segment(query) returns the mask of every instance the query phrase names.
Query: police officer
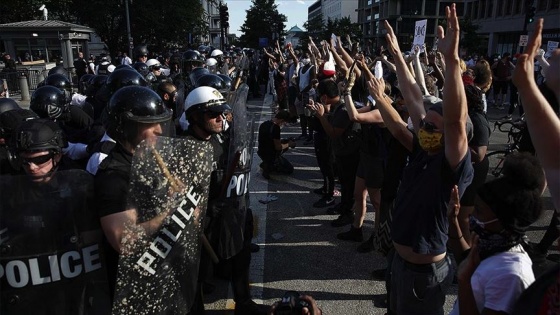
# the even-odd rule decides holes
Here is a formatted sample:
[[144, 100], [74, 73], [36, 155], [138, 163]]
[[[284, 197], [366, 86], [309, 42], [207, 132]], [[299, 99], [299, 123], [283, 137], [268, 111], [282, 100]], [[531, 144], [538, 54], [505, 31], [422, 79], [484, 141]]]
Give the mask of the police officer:
[[12, 135], [21, 122], [27, 120], [27, 119], [38, 118], [36, 114], [30, 110], [22, 109], [19, 106], [14, 100], [7, 98], [0, 98], [0, 175], [13, 174], [19, 173], [18, 172], [17, 166], [13, 164], [14, 161], [13, 156], [10, 152], [8, 146], [11, 142]]
[[148, 59], [148, 55], [149, 51], [148, 52], [147, 46], [142, 44], [143, 45], [139, 45], [135, 46], [133, 53], [134, 61], [137, 62], [146, 63]]
[[137, 145], [143, 140], [159, 136], [163, 134], [162, 124], [170, 121], [172, 114], [164, 105], [160, 97], [153, 91], [147, 87], [135, 86], [128, 86], [120, 89], [112, 95], [107, 108], [107, 128], [115, 131], [113, 135], [116, 144], [114, 148], [100, 165], [95, 177], [95, 208], [100, 220], [105, 236], [105, 246], [107, 253], [109, 282], [113, 292], [117, 276], [118, 260], [121, 247], [121, 237], [127, 223], [136, 224], [136, 211], [126, 209], [132, 160], [132, 156]]
[[[69, 168], [61, 151], [68, 145], [63, 132], [55, 122], [47, 119], [31, 119], [21, 123], [14, 135], [12, 149], [26, 176], [3, 177], [0, 183], [2, 192], [11, 196], [1, 199], [0, 228], [3, 234], [1, 248], [3, 265], [17, 264], [20, 268], [6, 268], [3, 277], [16, 280], [3, 281], [0, 285], [1, 298], [0, 309], [1, 314], [108, 314], [110, 307], [105, 278], [103, 255], [99, 251], [99, 244], [93, 236], [100, 226], [87, 208], [90, 200], [91, 176], [77, 169], [66, 173], [61, 171]], [[39, 282], [33, 274], [42, 274]], [[81, 257], [76, 259], [69, 257]]]
[[[227, 234], [226, 225], [232, 224], [230, 218], [234, 217], [237, 212], [238, 201], [233, 199], [226, 199], [221, 190], [228, 164], [227, 152], [229, 143], [227, 134], [223, 133], [225, 120], [224, 113], [231, 109], [220, 92], [212, 87], [202, 86], [191, 91], [184, 102], [185, 116], [188, 121], [188, 127], [182, 136], [191, 137], [200, 141], [210, 141], [214, 150], [213, 159], [214, 170], [211, 177], [210, 190], [207, 212], [207, 220], [205, 231], [212, 246], [221, 259], [220, 268], [228, 269], [224, 273], [230, 274], [236, 306], [235, 314], [266, 314], [267, 307], [257, 304], [251, 300], [249, 285], [249, 270], [251, 257], [250, 244], [253, 229], [252, 214], [249, 209], [242, 221], [238, 221], [233, 224], [237, 224], [238, 230], [242, 231], [242, 242], [234, 245], [234, 248], [228, 248], [226, 253], [222, 252], [223, 247], [228, 247], [229, 240], [222, 239], [223, 233]], [[205, 257], [203, 252], [199, 281], [203, 280], [206, 270], [203, 270]], [[203, 305], [194, 305], [193, 313], [203, 312]]]
[[107, 56], [106, 55], [102, 55], [100, 64], [96, 66], [95, 71], [96, 74], [99, 75], [109, 75], [110, 71], [109, 70], [109, 66], [111, 66], [111, 64], [109, 61]]

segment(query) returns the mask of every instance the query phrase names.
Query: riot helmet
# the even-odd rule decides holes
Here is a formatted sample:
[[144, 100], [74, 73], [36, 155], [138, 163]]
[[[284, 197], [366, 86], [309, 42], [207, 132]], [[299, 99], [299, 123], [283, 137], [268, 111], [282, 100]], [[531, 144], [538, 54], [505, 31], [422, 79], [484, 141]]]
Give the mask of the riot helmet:
[[71, 83], [68, 78], [64, 75], [59, 73], [55, 73], [48, 76], [47, 77], [44, 82], [44, 85], [49, 86], [54, 86], [62, 90], [69, 91], [71, 90]]
[[86, 74], [82, 76], [79, 81], [79, 93], [83, 95], [85, 95], [88, 88], [90, 79], [95, 75], [92, 74]]
[[161, 63], [156, 59], [149, 59], [146, 63], [147, 66], [150, 71], [154, 68], [161, 68]]
[[146, 45], [136, 45], [133, 52], [134, 58], [137, 62], [139, 58], [144, 57], [147, 59], [148, 54], [148, 50]]
[[56, 87], [47, 85], [39, 88], [34, 91], [31, 97], [30, 104], [30, 109], [35, 112], [38, 116], [42, 118], [46, 118], [55, 119], [61, 116], [64, 111], [66, 110], [67, 104], [66, 96], [64, 91]]
[[211, 87], [219, 91], [223, 90], [225, 85], [224, 82], [220, 76], [213, 74], [206, 74], [201, 76], [197, 79], [195, 87], [199, 87], [204, 86]]
[[115, 93], [119, 89], [126, 86], [130, 86], [134, 85], [141, 86], [147, 86], [148, 84], [144, 77], [139, 72], [135, 71], [124, 68], [115, 71], [108, 76], [106, 83], [109, 89], [110, 93]]
[[185, 115], [188, 120], [194, 113], [201, 112], [206, 112], [211, 111], [220, 113], [231, 110], [231, 107], [227, 104], [225, 99], [221, 93], [214, 88], [206, 86], [202, 86], [196, 88], [189, 93], [185, 101], [184, 105]]
[[107, 108], [107, 130], [113, 130], [117, 140], [125, 141], [134, 147], [143, 139], [138, 139], [138, 124], [154, 124], [168, 122], [172, 116], [172, 112], [167, 109], [159, 95], [151, 89], [141, 86], [127, 86], [120, 89], [114, 93], [109, 101]]
[[224, 54], [222, 50], [218, 49], [214, 49], [211, 53], [211, 57], [218, 59], [219, 58], [223, 56]]
[[189, 75], [189, 78], [193, 86], [196, 86], [197, 80], [202, 76], [210, 73], [208, 69], [204, 68], [193, 68]]
[[14, 148], [16, 152], [29, 151], [51, 151], [55, 153], [61, 153], [63, 148], [67, 148], [68, 144], [66, 137], [64, 133], [57, 123], [47, 119], [29, 119], [22, 122], [16, 130], [14, 141]]
[[15, 100], [14, 100], [10, 98], [0, 98], [0, 114], [12, 110], [20, 109], [20, 107]]
[[62, 65], [59, 65], [49, 70], [47, 76], [49, 76], [53, 74], [58, 74], [67, 75], [67, 71], [66, 70]]
[[88, 87], [85, 92], [85, 95], [89, 97], [93, 97], [105, 84], [107, 80], [108, 75], [93, 75], [90, 79], [88, 83]]
[[182, 71], [185, 75], [186, 74], [190, 73], [194, 68], [201, 67], [205, 64], [204, 63], [205, 58], [198, 51], [190, 50], [189, 50], [184, 53], [183, 52], [182, 61]]
[[135, 69], [130, 66], [131, 65], [125, 64], [121, 64], [117, 66], [116, 66], [114, 70], [125, 69], [130, 69], [134, 70]]
[[6, 112], [0, 113], [0, 138], [4, 139], [7, 144], [15, 131], [22, 122], [27, 120], [39, 118], [37, 114], [31, 110], [18, 108], [19, 109], [11, 110]]
[[197, 50], [200, 54], [205, 55], [209, 53], [210, 49], [208, 46], [204, 45], [200, 45]]
[[150, 71], [147, 64], [142, 62], [135, 62], [132, 66], [135, 70], [143, 76], [145, 77]]
[[228, 75], [222, 74], [216, 74], [223, 80], [224, 84], [224, 91], [231, 91], [232, 89], [233, 84], [233, 80]]
[[211, 57], [206, 59], [206, 63], [205, 63], [207, 67], [215, 67], [218, 63], [216, 59]]

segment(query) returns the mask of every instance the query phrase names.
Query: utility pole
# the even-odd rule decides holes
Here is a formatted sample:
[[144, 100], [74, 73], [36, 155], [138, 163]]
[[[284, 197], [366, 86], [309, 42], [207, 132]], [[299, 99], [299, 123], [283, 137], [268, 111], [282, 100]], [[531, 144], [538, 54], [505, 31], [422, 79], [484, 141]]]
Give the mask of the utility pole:
[[126, 17], [127, 27], [127, 35], [129, 43], [129, 52], [128, 56], [131, 58], [133, 58], [133, 39], [131, 35], [130, 23], [129, 12], [128, 0], [124, 0], [125, 4]]
[[226, 43], [227, 30], [229, 27], [229, 16], [227, 4], [220, 3], [219, 7], [220, 17], [220, 28], [221, 32], [220, 43], [220, 48], [223, 52], [224, 48], [224, 44]]

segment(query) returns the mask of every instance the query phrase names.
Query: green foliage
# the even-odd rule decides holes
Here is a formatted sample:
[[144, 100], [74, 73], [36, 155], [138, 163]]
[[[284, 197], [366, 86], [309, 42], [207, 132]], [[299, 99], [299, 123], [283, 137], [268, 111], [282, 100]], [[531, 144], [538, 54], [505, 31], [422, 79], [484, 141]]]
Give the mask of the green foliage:
[[205, 10], [199, 0], [168, 0], [163, 3], [159, 1], [144, 0], [10, 0], [8, 1], [0, 1], [0, 23], [8, 23], [42, 18], [42, 12], [37, 10], [43, 3], [47, 7], [49, 20], [57, 20], [85, 25], [94, 29], [101, 39], [105, 42], [112, 52], [128, 50], [125, 1], [129, 1], [129, 11], [131, 31], [135, 44], [144, 43], [161, 49], [172, 46], [182, 46], [186, 44], [189, 32], [194, 35], [204, 33], [207, 29]]
[[246, 20], [239, 30], [243, 33], [240, 38], [240, 43], [247, 47], [258, 47], [259, 42], [259, 38], [268, 38], [271, 45], [273, 44], [272, 41], [273, 34], [279, 34], [280, 37], [284, 37], [286, 33], [285, 30], [285, 23], [288, 18], [284, 15], [279, 13], [277, 9], [278, 5], [274, 3], [274, 0], [252, 0], [252, 5], [246, 12]]

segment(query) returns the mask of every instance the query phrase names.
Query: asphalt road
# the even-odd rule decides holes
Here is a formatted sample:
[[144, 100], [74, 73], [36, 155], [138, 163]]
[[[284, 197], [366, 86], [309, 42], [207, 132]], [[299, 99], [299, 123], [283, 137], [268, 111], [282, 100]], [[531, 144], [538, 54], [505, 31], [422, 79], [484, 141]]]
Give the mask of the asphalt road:
[[[260, 246], [260, 251], [253, 254], [250, 279], [253, 298], [256, 302], [270, 305], [281, 298], [288, 289], [312, 295], [326, 314], [386, 314], [382, 301], [385, 291], [385, 282], [372, 280], [371, 275], [372, 270], [386, 267], [385, 259], [380, 254], [372, 253], [361, 254], [356, 251], [357, 243], [337, 240], [336, 234], [347, 230], [349, 227], [332, 228], [329, 222], [337, 217], [326, 213], [325, 209], [312, 208], [312, 204], [320, 198], [311, 191], [322, 185], [322, 178], [318, 169], [312, 145], [305, 145], [301, 139], [296, 148], [287, 152], [286, 156], [295, 166], [294, 174], [287, 176], [272, 174], [270, 181], [263, 178], [259, 166], [260, 158], [254, 153], [250, 186], [251, 206], [255, 216], [256, 234], [253, 241]], [[214, 292], [205, 296], [207, 314], [233, 314], [233, 295], [226, 281], [215, 277], [210, 281], [218, 287]], [[546, 211], [542, 218], [529, 230], [528, 235], [532, 241], [539, 241], [548, 225], [553, 210], [548, 192], [544, 196]], [[262, 108], [262, 99], [249, 99], [248, 110], [256, 114], [256, 124], [271, 118], [271, 108]], [[489, 151], [503, 148], [508, 140], [506, 134], [497, 131], [492, 134]], [[364, 228], [364, 237], [368, 237], [373, 229], [373, 209], [369, 203]], [[449, 312], [456, 298], [457, 286], [453, 285], [448, 292], [444, 311]], [[285, 126], [282, 130], [282, 137], [299, 136], [301, 127], [297, 126]], [[491, 123], [505, 115], [508, 109], [500, 110], [490, 108], [488, 115]], [[534, 268], [537, 275], [554, 263], [549, 261]], [[263, 203], [269, 195], [276, 197], [275, 201]], [[549, 253], [558, 254], [554, 249]]]
[[[270, 180], [263, 179], [259, 166], [260, 160], [255, 151], [253, 158], [250, 187], [251, 205], [255, 219], [255, 237], [253, 242], [260, 246], [260, 251], [253, 254], [250, 277], [252, 296], [256, 302], [270, 305], [281, 298], [288, 289], [312, 295], [325, 313], [341, 315], [350, 314], [385, 314], [385, 308], [382, 304], [385, 288], [384, 282], [370, 279], [372, 270], [383, 268], [387, 265], [383, 256], [373, 253], [361, 254], [356, 251], [357, 243], [339, 241], [335, 234], [346, 231], [349, 227], [332, 228], [329, 222], [337, 217], [326, 213], [325, 209], [312, 208], [312, 204], [320, 198], [311, 191], [322, 185], [322, 178], [318, 169], [312, 145], [304, 145], [301, 139], [296, 148], [287, 152], [286, 156], [295, 166], [294, 174], [287, 176], [273, 175]], [[205, 296], [205, 307], [209, 315], [233, 314], [233, 295], [227, 281], [215, 277], [210, 282], [216, 285], [215, 291]], [[553, 209], [548, 191], [544, 195], [545, 213], [527, 232], [531, 241], [538, 242], [549, 224]], [[271, 118], [271, 109], [262, 107], [262, 99], [249, 99], [248, 110], [255, 115], [256, 130], [260, 123]], [[489, 151], [503, 149], [507, 141], [507, 134], [496, 131], [492, 133]], [[369, 205], [364, 227], [364, 237], [368, 238], [373, 229], [373, 208]], [[455, 284], [448, 290], [445, 311], [449, 313], [456, 298], [457, 288]], [[301, 133], [299, 125], [282, 128], [282, 137], [297, 137]], [[491, 124], [506, 114], [508, 109], [500, 110], [489, 108], [488, 116]], [[556, 262], [549, 261], [533, 267], [537, 276]], [[548, 252], [558, 257], [557, 242]], [[261, 204], [270, 195], [278, 199]], [[29, 102], [19, 102], [22, 107], [29, 107]]]

